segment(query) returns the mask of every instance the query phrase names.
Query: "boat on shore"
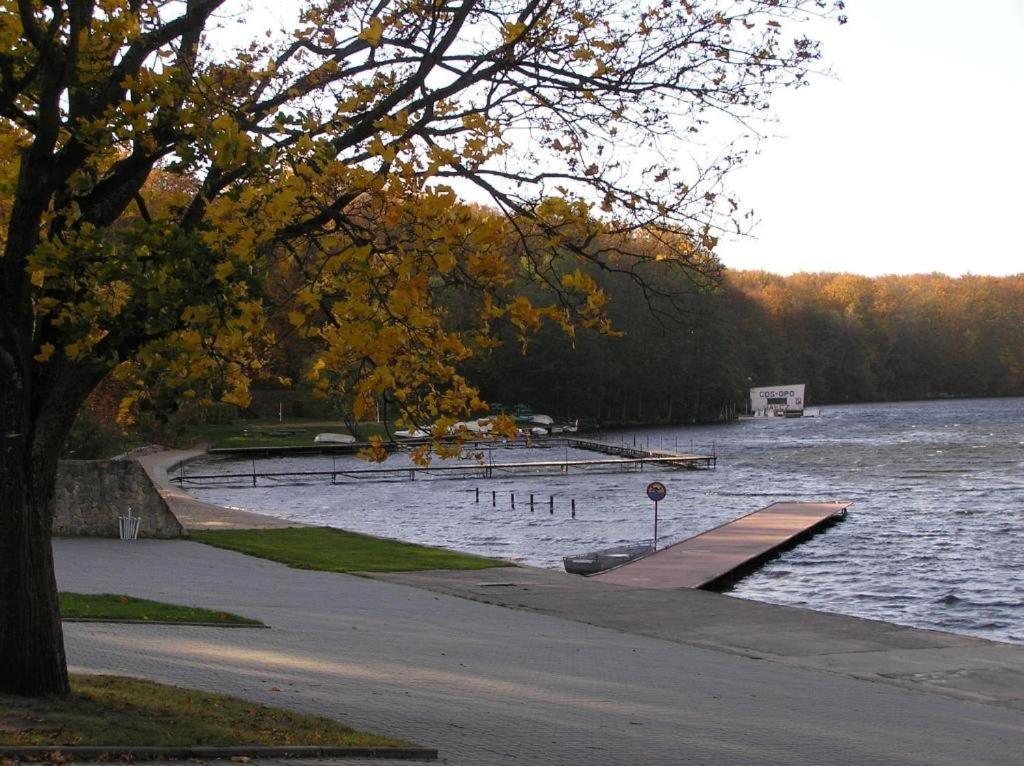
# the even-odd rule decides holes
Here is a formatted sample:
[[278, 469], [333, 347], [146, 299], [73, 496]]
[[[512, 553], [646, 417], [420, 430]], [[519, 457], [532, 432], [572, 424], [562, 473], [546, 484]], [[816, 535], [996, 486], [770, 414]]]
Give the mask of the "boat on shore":
[[331, 433], [324, 432], [316, 435], [314, 439], [314, 444], [352, 444], [356, 442], [355, 437], [349, 434]]
[[576, 433], [579, 429], [579, 421], [577, 418], [576, 420], [569, 422], [556, 423], [551, 426], [550, 431], [551, 434], [569, 433]]
[[421, 429], [404, 429], [400, 430], [396, 430], [393, 434], [395, 438], [404, 440], [409, 439], [422, 439], [430, 437], [430, 433]]
[[653, 544], [649, 541], [645, 542], [617, 546], [592, 552], [563, 557], [564, 568], [568, 574], [591, 575], [611, 569], [633, 561], [655, 551]]

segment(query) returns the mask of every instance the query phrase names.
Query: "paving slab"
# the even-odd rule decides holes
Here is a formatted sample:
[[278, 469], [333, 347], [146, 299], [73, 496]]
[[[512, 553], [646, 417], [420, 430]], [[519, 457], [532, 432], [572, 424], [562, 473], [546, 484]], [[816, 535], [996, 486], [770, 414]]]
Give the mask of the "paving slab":
[[[53, 541], [59, 582], [83, 592], [112, 592], [232, 611], [264, 621], [271, 630], [245, 631], [173, 626], [66, 624], [68, 659], [75, 671], [123, 673], [245, 697], [259, 702], [332, 716], [349, 724], [439, 749], [442, 762], [453, 764], [705, 764], [723, 766], [778, 764], [852, 766], [873, 763], [899, 765], [1019, 764], [1024, 742], [1024, 712], [935, 693], [869, 682], [822, 669], [754, 659], [741, 648], [717, 649], [624, 631], [522, 609], [508, 609], [417, 587], [344, 575], [290, 569], [279, 564], [188, 542], [64, 539]], [[529, 569], [465, 573], [489, 599], [517, 601], [537, 592], [548, 595], [545, 608], [554, 609], [555, 581]], [[605, 602], [602, 621], [627, 602]], [[535, 585], [493, 585], [530, 577]], [[943, 646], [941, 637], [910, 640]], [[692, 592], [721, 604], [726, 597]], [[870, 645], [883, 640], [865, 633], [862, 640]], [[803, 656], [794, 647], [788, 659]]]

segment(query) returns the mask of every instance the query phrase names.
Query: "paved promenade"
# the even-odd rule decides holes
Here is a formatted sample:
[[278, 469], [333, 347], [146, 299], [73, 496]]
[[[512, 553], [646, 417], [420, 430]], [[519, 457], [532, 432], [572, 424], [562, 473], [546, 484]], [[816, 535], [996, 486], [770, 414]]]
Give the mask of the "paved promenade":
[[372, 577], [495, 604], [528, 610], [603, 627], [775, 663], [817, 669], [861, 679], [1024, 711], [1024, 646], [941, 632], [912, 628], [879, 621], [757, 602], [690, 589], [662, 590], [626, 588], [583, 577], [568, 576], [555, 571], [533, 568], [486, 570], [482, 572], [431, 572], [380, 574]]
[[205, 449], [190, 449], [186, 450], [166, 450], [136, 457], [173, 513], [186, 530], [275, 528], [305, 526], [298, 522], [290, 522], [268, 515], [237, 509], [231, 509], [203, 502], [191, 496], [180, 486], [171, 481], [169, 475], [181, 464], [205, 455]]
[[[242, 696], [261, 702], [330, 715], [351, 724], [438, 748], [444, 761], [459, 766], [481, 764], [706, 764], [713, 766], [780, 764], [924, 764], [1019, 764], [1024, 745], [1024, 711], [866, 681], [822, 669], [754, 659], [758, 650], [714, 649], [579, 621], [487, 604], [416, 587], [335, 574], [302, 571], [189, 542], [61, 539], [53, 541], [61, 588], [83, 592], [113, 592], [232, 611], [264, 620], [272, 630], [66, 623], [69, 662], [76, 671], [125, 673]], [[459, 584], [433, 582], [433, 587], [498, 593], [513, 601], [548, 582], [533, 569], [476, 572]], [[753, 634], [766, 630], [778, 649], [793, 642], [763, 614], [751, 625], [734, 616], [735, 644], [757, 641]], [[648, 591], [630, 591], [642, 606], [653, 608]], [[593, 600], [595, 621], [616, 622]], [[624, 596], [602, 607], [610, 613], [627, 601]], [[864, 635], [850, 635], [848, 645], [853, 653]], [[714, 631], [705, 622], [703, 638], [710, 647]], [[733, 600], [701, 592], [697, 598]], [[519, 585], [478, 586], [486, 581]], [[697, 601], [678, 605], [696, 611]]]

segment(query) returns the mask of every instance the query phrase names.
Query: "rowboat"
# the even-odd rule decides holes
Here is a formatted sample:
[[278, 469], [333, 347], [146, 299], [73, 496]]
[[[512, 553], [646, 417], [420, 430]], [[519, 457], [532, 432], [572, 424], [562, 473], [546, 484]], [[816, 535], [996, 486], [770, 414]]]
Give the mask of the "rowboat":
[[593, 574], [617, 567], [653, 552], [653, 546], [650, 541], [639, 543], [618, 546], [597, 551], [564, 557], [563, 562], [566, 572], [573, 574], [588, 575]]

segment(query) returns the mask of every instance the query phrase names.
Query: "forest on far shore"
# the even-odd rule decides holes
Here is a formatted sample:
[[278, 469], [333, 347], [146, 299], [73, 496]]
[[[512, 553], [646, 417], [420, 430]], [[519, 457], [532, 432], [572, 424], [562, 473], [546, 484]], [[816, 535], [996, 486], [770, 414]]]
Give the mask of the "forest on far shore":
[[758, 271], [725, 271], [720, 289], [687, 295], [682, 319], [676, 322], [653, 314], [634, 286], [624, 277], [604, 277], [600, 283], [609, 295], [610, 314], [622, 337], [605, 337], [591, 331], [580, 331], [573, 342], [556, 329], [546, 329], [530, 342], [525, 355], [514, 337], [466, 370], [490, 402], [527, 402], [536, 410], [560, 417], [577, 417], [612, 424], [719, 421], [743, 412], [749, 386], [806, 383], [808, 404], [1024, 395], [1024, 274], [1009, 277], [924, 275], [869, 277], [848, 274], [808, 273], [784, 276]]
[[[562, 420], [580, 419], [586, 427], [727, 421], [744, 412], [750, 386], [806, 383], [807, 405], [924, 399], [1024, 395], [1024, 274], [1009, 277], [924, 275], [869, 277], [847, 274], [811, 273], [782, 276], [763, 271], [723, 271], [720, 281], [676, 285], [672, 310], [655, 296], [645, 296], [628, 274], [591, 273], [608, 297], [608, 311], [618, 335], [577, 328], [574, 339], [555, 326], [545, 326], [524, 345], [510, 327], [499, 344], [465, 363], [462, 371], [489, 403], [523, 404]], [[296, 382], [288, 388], [257, 382], [249, 409], [224, 404], [203, 406], [187, 402], [167, 419], [158, 409], [144, 412], [126, 432], [114, 420], [123, 391], [116, 383], [101, 384], [81, 414], [64, 453], [79, 456], [113, 454], [138, 441], [172, 443], [198, 426], [249, 418], [308, 418], [351, 422], [351, 407], [341, 399], [317, 399], [302, 381], [312, 350], [311, 342], [283, 329], [268, 368]], [[459, 297], [448, 295], [442, 304], [457, 322]], [[382, 403], [381, 416], [392, 421], [399, 412]], [[657, 277], [670, 280], [673, 272], [658, 269]]]

